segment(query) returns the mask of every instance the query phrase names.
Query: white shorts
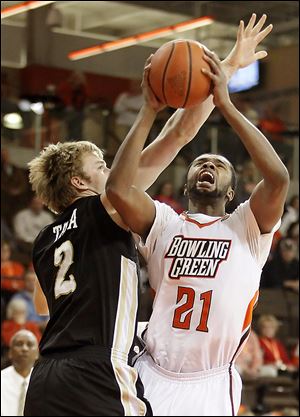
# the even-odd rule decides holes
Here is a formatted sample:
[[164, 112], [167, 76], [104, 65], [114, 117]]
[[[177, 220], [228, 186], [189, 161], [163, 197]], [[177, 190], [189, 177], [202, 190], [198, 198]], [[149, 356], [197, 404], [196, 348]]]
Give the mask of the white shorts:
[[242, 384], [240, 376], [234, 366], [227, 365], [219, 368], [215, 368], [210, 370], [190, 373], [176, 373], [165, 370], [156, 364], [148, 354], [144, 353], [137, 360], [134, 366], [137, 369], [144, 386], [145, 391], [144, 396], [151, 404], [154, 416], [233, 416], [237, 414], [240, 405]]

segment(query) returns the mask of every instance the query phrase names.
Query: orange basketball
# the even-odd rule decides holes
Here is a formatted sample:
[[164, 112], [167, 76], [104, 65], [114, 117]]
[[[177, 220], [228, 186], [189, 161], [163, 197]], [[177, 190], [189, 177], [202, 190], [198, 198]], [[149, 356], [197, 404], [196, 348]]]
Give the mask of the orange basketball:
[[198, 41], [181, 39], [173, 41], [167, 42], [159, 48], [153, 56], [151, 62], [151, 67], [149, 75], [149, 83], [152, 90], [158, 99], [162, 102], [173, 108], [188, 108], [200, 103], [206, 99], [210, 93], [211, 81], [209, 77], [201, 72], [201, 68], [211, 69], [208, 64], [203, 58], [203, 46]]

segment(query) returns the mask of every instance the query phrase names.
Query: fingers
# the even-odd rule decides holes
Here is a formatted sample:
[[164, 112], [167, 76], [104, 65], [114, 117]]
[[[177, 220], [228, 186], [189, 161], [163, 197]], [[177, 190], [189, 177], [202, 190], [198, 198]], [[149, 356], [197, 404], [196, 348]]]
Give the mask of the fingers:
[[205, 54], [203, 56], [204, 60], [209, 64], [214, 73], [219, 73], [220, 71], [221, 62], [218, 57], [215, 53], [208, 50], [204, 50]]
[[245, 21], [241, 20], [239, 26], [237, 35], [237, 39], [240, 40], [242, 39], [244, 32], [244, 22]]
[[215, 74], [208, 70], [204, 68], [202, 68], [201, 71], [215, 82], [217, 80], [217, 76]]
[[255, 60], [259, 60], [264, 58], [269, 54], [265, 51], [260, 51], [256, 53], [255, 54], [254, 56]]
[[250, 33], [253, 28], [253, 27], [255, 23], [256, 18], [256, 14], [254, 13], [253, 13], [248, 23], [248, 24], [245, 29], [245, 33], [246, 35]]
[[273, 27], [273, 25], [271, 24], [268, 26], [256, 36], [257, 43], [259, 43], [272, 31]]
[[267, 15], [265, 14], [264, 13], [258, 22], [254, 27], [253, 29], [253, 33], [256, 34], [260, 31], [264, 24], [267, 18]]
[[145, 68], [151, 64], [151, 59], [152, 61], [153, 54], [151, 54], [146, 60], [144, 67]]

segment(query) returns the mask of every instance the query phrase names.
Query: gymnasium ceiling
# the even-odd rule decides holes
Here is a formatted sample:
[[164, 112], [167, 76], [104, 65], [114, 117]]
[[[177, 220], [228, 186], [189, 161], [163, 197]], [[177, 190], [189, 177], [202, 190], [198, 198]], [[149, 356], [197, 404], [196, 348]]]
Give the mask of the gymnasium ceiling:
[[[299, 1], [154, 1], [58, 1], [38, 9], [13, 16], [1, 20], [2, 34], [7, 34], [7, 41], [2, 53], [2, 65], [19, 67], [26, 66], [29, 61], [23, 57], [28, 55], [30, 44], [28, 33], [35, 31], [32, 36], [39, 39], [41, 49], [44, 42], [49, 44], [49, 39], [54, 38], [56, 46], [47, 57], [40, 58], [42, 62], [35, 62], [46, 65], [49, 58], [49, 65], [58, 65], [58, 60], [62, 67], [71, 68], [74, 63], [68, 62], [66, 56], [68, 52], [124, 37], [179, 23], [191, 19], [202, 16], [212, 16], [216, 19], [211, 25], [147, 42], [118, 51], [104, 53], [109, 62], [114, 57], [114, 61], [118, 66], [118, 59], [122, 62], [124, 74], [128, 65], [128, 76], [134, 76], [131, 61], [135, 55], [140, 55], [143, 59], [163, 43], [169, 40], [177, 38], [190, 38], [202, 41], [205, 45], [214, 50], [222, 57], [231, 49], [236, 36], [236, 29], [240, 18], [247, 22], [254, 11], [259, 16], [266, 12], [268, 17], [267, 23], [273, 23], [274, 28], [263, 45], [266, 49], [299, 44]], [[93, 65], [93, 57], [82, 61], [77, 67], [88, 72], [87, 64], [89, 62], [91, 71], [101, 73], [108, 72], [101, 58], [97, 60], [99, 66]], [[19, 54], [12, 55], [11, 48], [7, 48], [7, 43], [15, 42], [19, 35], [22, 40], [26, 34], [27, 43], [22, 41], [22, 49]], [[47, 40], [45, 36], [45, 29], [41, 35], [38, 23], [34, 25], [31, 17], [35, 15], [39, 21], [44, 18], [44, 28], [47, 27]], [[23, 3], [16, 1], [1, 1], [1, 9], [16, 4]], [[130, 51], [129, 55], [124, 55], [124, 51]], [[21, 48], [16, 41], [16, 48]]]

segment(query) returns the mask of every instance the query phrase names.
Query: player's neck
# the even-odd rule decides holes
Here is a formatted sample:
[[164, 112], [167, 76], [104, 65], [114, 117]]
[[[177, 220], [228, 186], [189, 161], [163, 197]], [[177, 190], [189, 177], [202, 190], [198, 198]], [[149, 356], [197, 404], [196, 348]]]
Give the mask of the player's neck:
[[194, 202], [190, 200], [189, 201], [188, 212], [196, 214], [197, 213], [201, 213], [209, 216], [218, 217], [224, 216], [226, 214], [225, 209], [224, 203], [222, 201], [204, 202], [198, 202], [200, 201]]

